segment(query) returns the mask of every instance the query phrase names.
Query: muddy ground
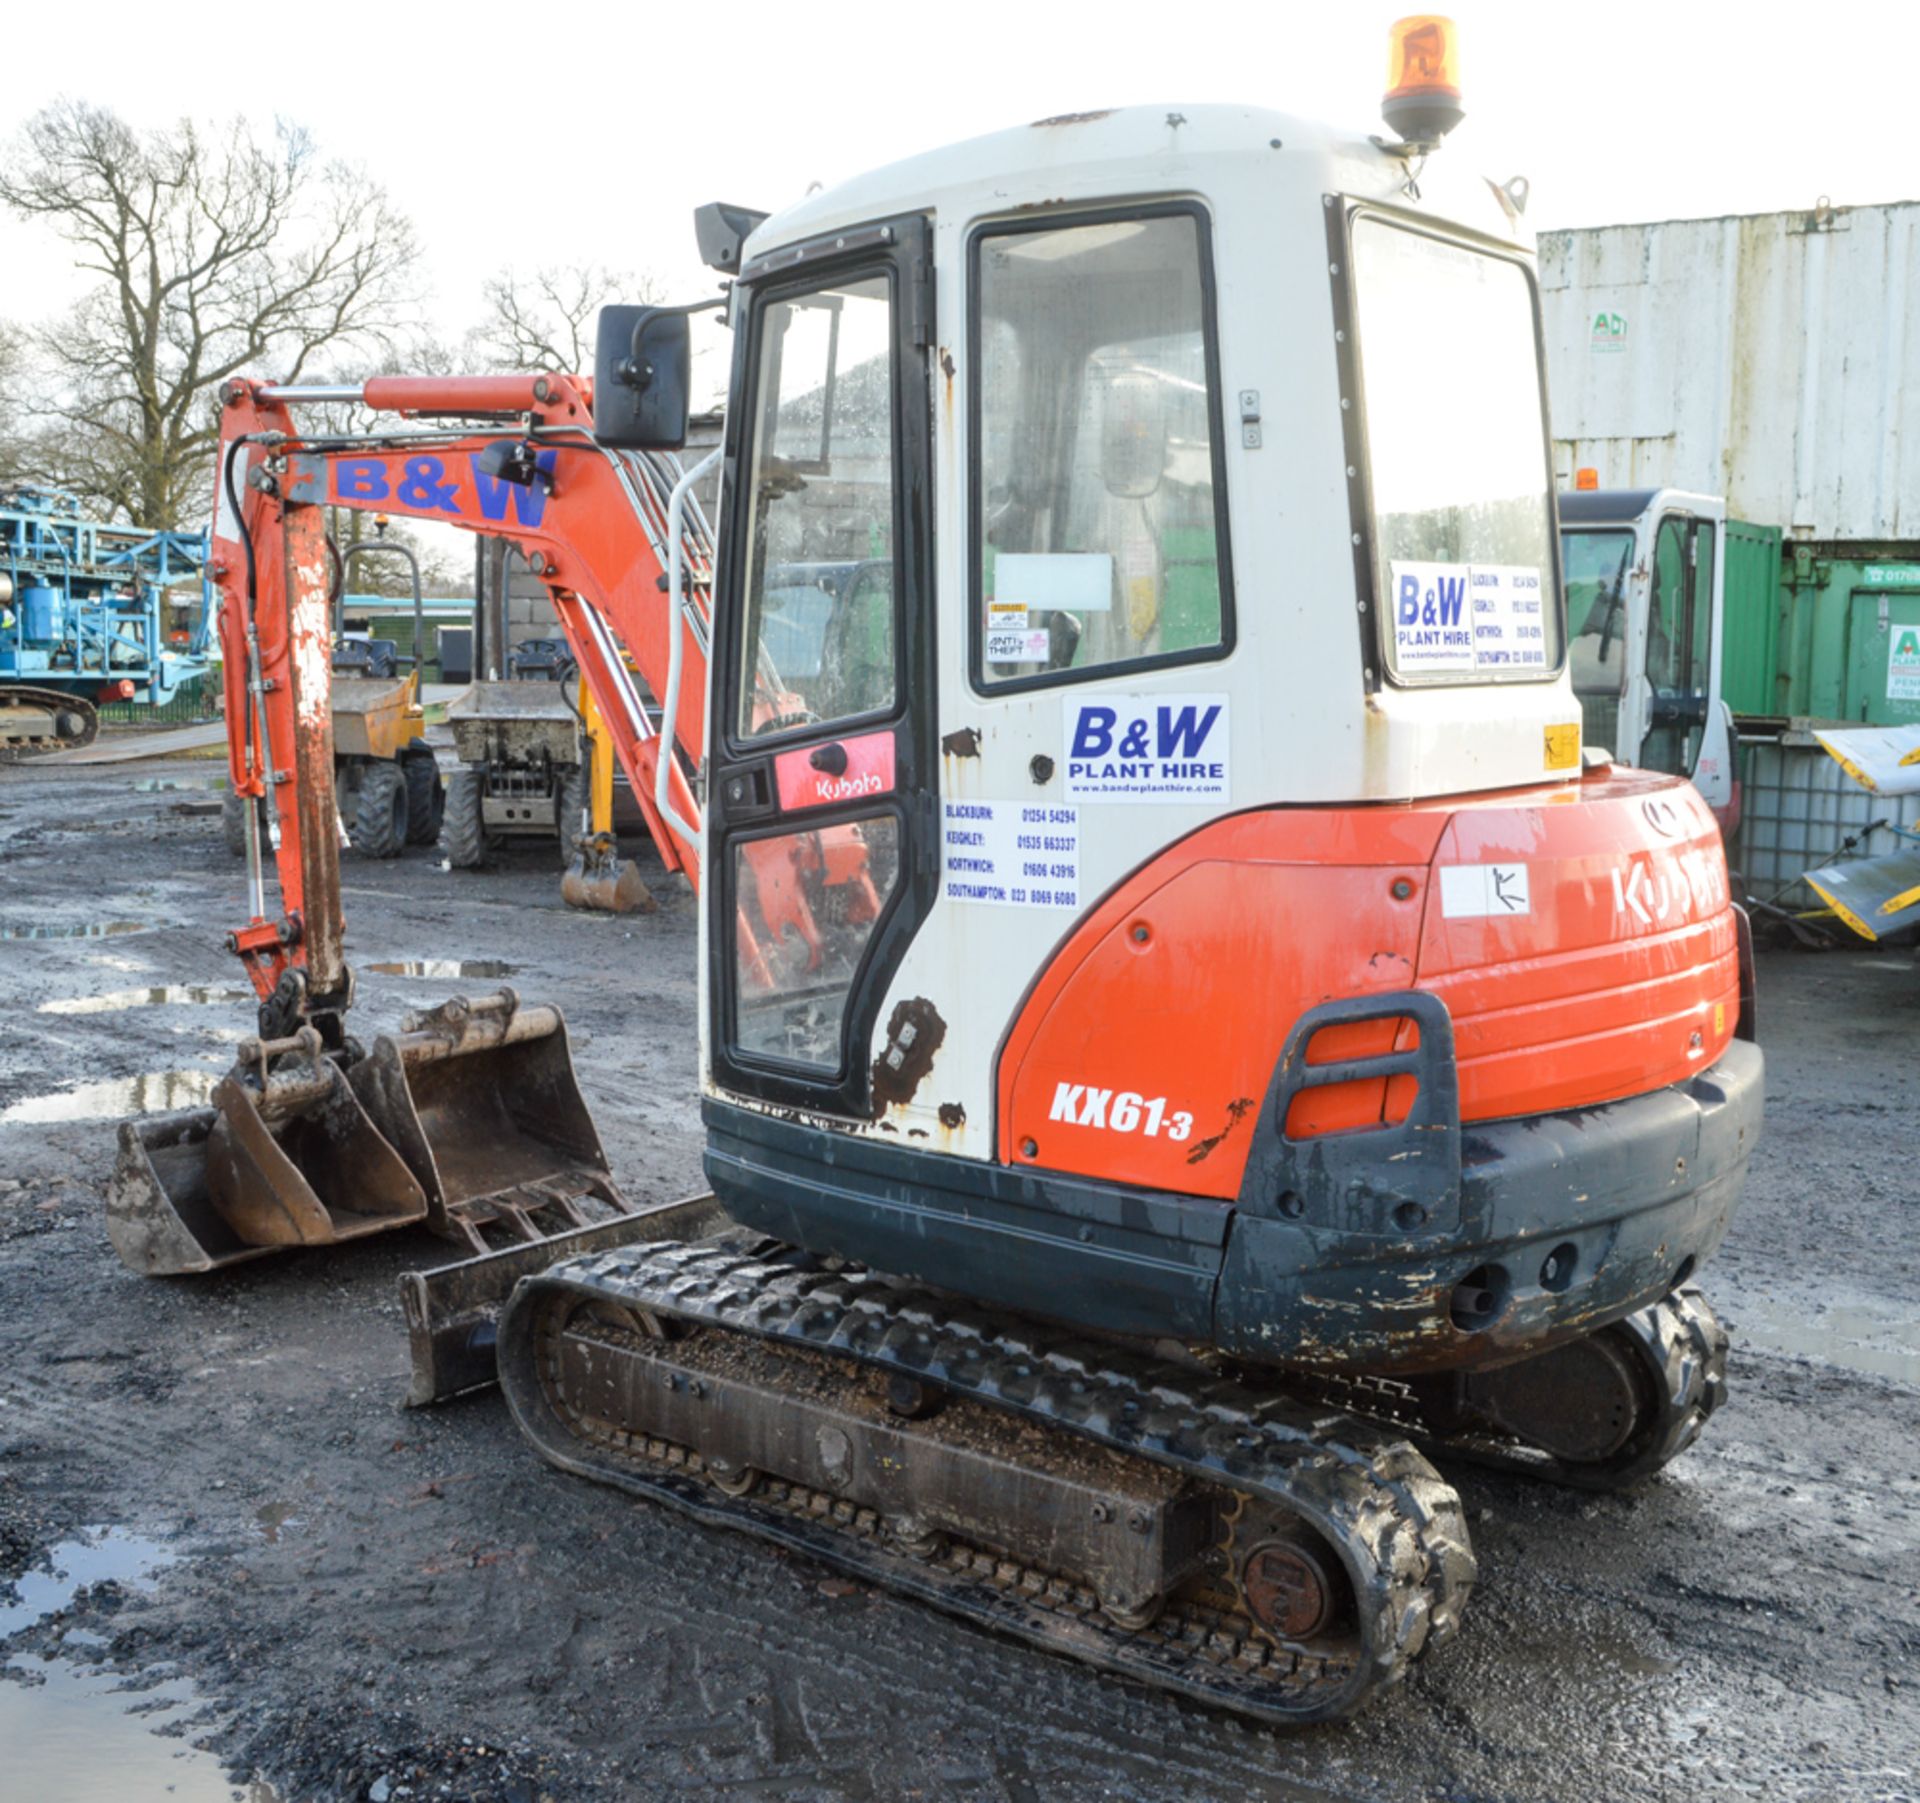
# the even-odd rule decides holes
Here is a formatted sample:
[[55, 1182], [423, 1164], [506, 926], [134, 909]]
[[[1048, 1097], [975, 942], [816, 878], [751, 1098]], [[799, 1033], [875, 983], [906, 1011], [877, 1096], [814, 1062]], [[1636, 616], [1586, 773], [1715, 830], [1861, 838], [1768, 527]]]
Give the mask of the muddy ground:
[[[147, 1282], [122, 1270], [104, 1238], [100, 1203], [121, 1095], [39, 1100], [112, 1079], [149, 1108], [194, 1099], [251, 1023], [220, 933], [245, 917], [240, 873], [221, 845], [212, 764], [0, 773], [0, 931], [125, 927], [102, 937], [0, 938], [0, 1581], [32, 1574], [81, 1529], [124, 1529], [172, 1557], [143, 1583], [101, 1583], [0, 1646], [0, 1685], [35, 1686], [92, 1665], [197, 1701], [166, 1721], [281, 1798], [589, 1799], [707, 1794], [811, 1797], [1436, 1799], [1881, 1798], [1920, 1796], [1920, 1067], [1920, 985], [1909, 953], [1768, 954], [1760, 974], [1772, 1097], [1743, 1212], [1706, 1285], [1736, 1328], [1731, 1400], [1699, 1447], [1638, 1496], [1595, 1499], [1459, 1469], [1483, 1575], [1461, 1638], [1351, 1727], [1279, 1736], [1098, 1677], [545, 1468], [528, 1453], [493, 1394], [424, 1414], [399, 1410], [405, 1347], [395, 1276], [440, 1256], [438, 1241], [407, 1236], [255, 1265], [203, 1282]], [[699, 1184], [692, 902], [670, 881], [658, 916], [621, 920], [565, 912], [544, 857], [484, 877], [446, 872], [420, 851], [393, 865], [347, 861], [347, 905], [367, 1024], [480, 983], [372, 973], [375, 959], [505, 959], [520, 993], [564, 1007], [588, 1098], [624, 1186], [664, 1200]], [[47, 1006], [131, 991], [97, 1013]], [[14, 1794], [65, 1796], [57, 1772]]]

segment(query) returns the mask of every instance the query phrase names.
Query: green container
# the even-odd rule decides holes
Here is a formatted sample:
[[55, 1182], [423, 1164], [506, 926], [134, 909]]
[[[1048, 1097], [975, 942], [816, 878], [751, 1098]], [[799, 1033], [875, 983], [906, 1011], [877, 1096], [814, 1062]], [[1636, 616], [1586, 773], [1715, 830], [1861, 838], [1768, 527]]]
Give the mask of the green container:
[[1920, 546], [1797, 543], [1784, 547], [1774, 651], [1773, 705], [1747, 710], [1736, 700], [1734, 709], [1878, 725], [1920, 724], [1920, 625]]

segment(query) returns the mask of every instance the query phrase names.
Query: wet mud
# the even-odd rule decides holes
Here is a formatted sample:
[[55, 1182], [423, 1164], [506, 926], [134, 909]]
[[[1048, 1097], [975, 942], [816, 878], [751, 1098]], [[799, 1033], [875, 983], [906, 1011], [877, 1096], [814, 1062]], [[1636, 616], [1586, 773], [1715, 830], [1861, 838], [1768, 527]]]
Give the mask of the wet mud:
[[[1703, 1284], [1735, 1328], [1731, 1397], [1697, 1448], [1637, 1495], [1589, 1498], [1457, 1467], [1483, 1577], [1456, 1642], [1352, 1725], [1286, 1737], [1130, 1688], [836, 1578], [815, 1566], [551, 1471], [525, 1449], [495, 1394], [409, 1415], [398, 1273], [445, 1256], [416, 1230], [183, 1281], [140, 1280], [117, 1265], [100, 1214], [115, 1145], [112, 1118], [23, 1119], [8, 1110], [88, 1086], [223, 1069], [253, 1012], [245, 1001], [59, 1011], [50, 1000], [223, 983], [220, 935], [245, 918], [243, 884], [212, 820], [156, 814], [165, 799], [81, 769], [0, 774], [8, 830], [0, 920], [81, 923], [86, 892], [104, 918], [155, 923], [105, 942], [73, 932], [0, 950], [0, 1610], [0, 1746], [85, 1708], [131, 1724], [181, 1798], [207, 1776], [279, 1799], [626, 1799], [693, 1795], [836, 1799], [1364, 1799], [1371, 1803], [1903, 1798], [1919, 1795], [1920, 1391], [1911, 1361], [1920, 1302], [1920, 1188], [1911, 1123], [1920, 1107], [1920, 979], [1908, 954], [1763, 957], [1760, 988], [1772, 1097], [1744, 1208]], [[363, 973], [356, 1031], [369, 1038], [420, 1004], [417, 979], [369, 971], [372, 961], [514, 959], [519, 994], [564, 1009], [581, 1081], [623, 1189], [651, 1200], [701, 1186], [695, 1071], [695, 912], [685, 887], [642, 860], [662, 911], [647, 918], [569, 915], [545, 859], [478, 874], [437, 870], [430, 847], [379, 867], [348, 859], [349, 954]], [[135, 1566], [72, 1582], [75, 1545], [139, 1552]], [[142, 840], [137, 888], [126, 885], [125, 845]], [[63, 1563], [71, 1593], [43, 1607]]]

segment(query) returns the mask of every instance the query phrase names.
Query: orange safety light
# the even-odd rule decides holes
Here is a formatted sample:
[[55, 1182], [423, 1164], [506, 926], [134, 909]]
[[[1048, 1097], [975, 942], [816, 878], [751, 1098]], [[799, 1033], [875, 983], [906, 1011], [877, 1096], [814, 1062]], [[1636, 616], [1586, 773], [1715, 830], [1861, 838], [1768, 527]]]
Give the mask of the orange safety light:
[[1594, 467], [1587, 466], [1577, 468], [1574, 477], [1574, 487], [1576, 491], [1585, 492], [1597, 491], [1599, 487], [1598, 472]]
[[1415, 15], [1397, 21], [1390, 29], [1390, 53], [1387, 91], [1382, 104], [1383, 118], [1407, 145], [1431, 149], [1465, 118], [1460, 84], [1457, 30], [1452, 19], [1437, 15]]

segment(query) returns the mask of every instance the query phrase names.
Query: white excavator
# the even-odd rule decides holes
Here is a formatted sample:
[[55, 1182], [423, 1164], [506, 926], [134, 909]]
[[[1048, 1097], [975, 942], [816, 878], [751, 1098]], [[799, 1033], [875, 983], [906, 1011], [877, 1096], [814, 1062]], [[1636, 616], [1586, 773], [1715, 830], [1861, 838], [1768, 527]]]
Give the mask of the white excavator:
[[[555, 1466], [769, 1540], [1090, 1665], [1283, 1725], [1346, 1715], [1458, 1632], [1477, 1570], [1447, 1462], [1469, 1458], [1592, 1488], [1640, 1482], [1688, 1447], [1725, 1393], [1726, 1337], [1693, 1280], [1725, 1234], [1762, 1118], [1750, 944], [1709, 807], [1688, 781], [1584, 755], [1561, 575], [1536, 282], [1519, 200], [1438, 153], [1462, 109], [1451, 25], [1426, 16], [1395, 27], [1387, 141], [1249, 107], [1138, 107], [1047, 118], [859, 177], [772, 216], [713, 206], [697, 219], [735, 342], [711, 565], [687, 498], [703, 471], [659, 464], [687, 432], [688, 310], [609, 309], [594, 376], [381, 389], [394, 410], [493, 412], [488, 430], [426, 418], [354, 447], [300, 438], [301, 390], [235, 387], [216, 549], [231, 604], [294, 678], [263, 693], [242, 780], [273, 776], [282, 844], [304, 844], [311, 907], [240, 931], [273, 1035], [246, 1049], [208, 1121], [132, 1138], [116, 1227], [129, 1261], [257, 1256], [278, 1219], [245, 1203], [274, 1177], [323, 1239], [428, 1218], [476, 1239], [544, 1197], [593, 1220], [457, 1266], [445, 1289], [480, 1296], [497, 1259], [518, 1287], [463, 1343]], [[343, 1029], [353, 990], [326, 872], [324, 663], [297, 654], [323, 621], [317, 513], [344, 488], [505, 532], [541, 573], [608, 718], [629, 720], [621, 639], [664, 706], [620, 738], [663, 857], [700, 886], [701, 1079], [710, 1195], [627, 1210], [566, 1068], [558, 1016], [508, 995], [420, 1019], [367, 1052]], [[332, 1221], [292, 1190], [304, 1159], [350, 1206]], [[382, 1173], [381, 1219], [358, 1208], [360, 1170]]]

